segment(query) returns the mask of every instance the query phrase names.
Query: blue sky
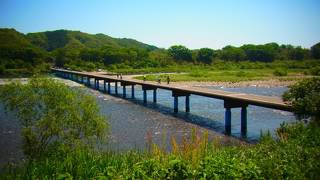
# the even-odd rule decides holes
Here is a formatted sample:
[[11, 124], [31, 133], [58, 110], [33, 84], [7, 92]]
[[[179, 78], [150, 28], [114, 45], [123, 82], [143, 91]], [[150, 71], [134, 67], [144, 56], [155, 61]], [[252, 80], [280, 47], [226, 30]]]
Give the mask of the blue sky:
[[0, 0], [0, 28], [14, 28], [23, 33], [62, 29], [77, 30], [90, 33], [103, 33], [115, 37], [122, 37], [133, 38], [143, 42], [161, 47], [167, 48], [175, 44], [182, 44], [192, 49], [206, 47], [217, 49], [229, 45], [239, 46], [243, 44], [261, 44], [271, 42], [276, 42], [280, 44], [286, 44], [299, 45], [308, 48], [320, 41], [320, 0], [314, 0], [156, 0], [51, 0]]

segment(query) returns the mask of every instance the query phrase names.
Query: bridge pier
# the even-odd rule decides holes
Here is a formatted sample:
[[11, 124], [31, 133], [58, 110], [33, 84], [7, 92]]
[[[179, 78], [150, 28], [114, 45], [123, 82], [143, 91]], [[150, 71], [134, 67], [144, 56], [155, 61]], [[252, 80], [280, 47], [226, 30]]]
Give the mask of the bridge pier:
[[103, 80], [104, 88], [104, 92], [108, 91], [106, 89], [106, 80]]
[[90, 80], [91, 82], [90, 77], [87, 76], [87, 82], [86, 82], [88, 87], [92, 86], [91, 85]]
[[157, 90], [156, 92], [157, 88], [156, 87], [143, 85], [142, 87], [143, 93], [143, 102], [146, 103], [147, 103], [147, 91], [149, 90], [153, 90], [153, 101], [154, 103], [157, 102]]
[[245, 106], [246, 107], [242, 107], [241, 110], [241, 133], [244, 137], [246, 135], [247, 131], [247, 107]]
[[84, 82], [84, 76], [81, 76], [81, 84], [85, 83]]
[[174, 96], [174, 113], [177, 113], [178, 111], [178, 96]]
[[224, 106], [226, 110], [225, 113], [225, 133], [227, 134], [231, 134], [231, 108], [241, 108], [241, 133], [244, 137], [246, 135], [247, 131], [247, 108], [248, 104], [244, 103], [244, 102], [228, 100], [224, 100]]
[[186, 112], [190, 112], [190, 94], [184, 92], [178, 91], [172, 91], [172, 95], [174, 98], [174, 113], [177, 113], [178, 111], [178, 97], [185, 96], [186, 100], [185, 98], [185, 110]]
[[118, 95], [118, 82], [115, 82], [115, 94]]
[[226, 108], [225, 115], [225, 133], [227, 134], [231, 134], [231, 108]]
[[153, 92], [153, 102], [156, 103], [157, 101], [157, 89], [154, 89]]
[[135, 97], [134, 85], [131, 85], [131, 96], [133, 100]]
[[121, 85], [122, 87], [123, 85], [123, 97], [126, 98], [126, 86], [130, 86], [130, 84], [132, 88], [131, 89], [132, 97], [134, 97], [134, 87], [135, 83], [123, 82], [122, 80]]
[[127, 86], [123, 85], [123, 98], [126, 98], [126, 87]]
[[111, 94], [111, 88], [110, 81], [108, 81], [108, 89], [107, 87], [108, 94]]
[[143, 102], [146, 103], [147, 103], [147, 92], [144, 88], [143, 93]]
[[190, 95], [187, 95], [185, 100], [186, 102], [185, 101], [186, 107], [186, 112], [190, 112]]
[[99, 90], [99, 79], [94, 80], [96, 81], [96, 89]]

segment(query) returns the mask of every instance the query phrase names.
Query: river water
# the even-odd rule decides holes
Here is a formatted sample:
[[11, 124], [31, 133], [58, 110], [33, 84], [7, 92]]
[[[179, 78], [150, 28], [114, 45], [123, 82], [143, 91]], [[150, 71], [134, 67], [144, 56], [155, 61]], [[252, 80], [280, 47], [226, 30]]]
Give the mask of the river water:
[[[218, 138], [225, 143], [233, 143], [238, 141], [237, 139], [241, 138], [240, 127], [240, 109], [232, 109], [232, 132], [231, 137], [224, 135], [224, 110], [223, 101], [194, 95], [190, 95], [190, 113], [185, 113], [185, 99], [179, 96], [179, 113], [173, 113], [173, 98], [170, 91], [157, 89], [157, 103], [152, 103], [153, 95], [152, 91], [148, 91], [148, 102], [145, 106], [143, 102], [143, 97], [141, 87], [135, 86], [135, 99], [131, 99], [131, 89], [127, 86], [127, 99], [122, 99], [122, 88], [119, 88], [119, 97], [112, 95], [111, 96], [83, 86], [75, 87], [80, 88], [90, 94], [95, 96], [100, 107], [102, 114], [107, 117], [110, 127], [110, 136], [109, 143], [106, 148], [118, 151], [133, 149], [145, 149], [147, 142], [153, 142], [170, 150], [170, 138], [174, 137], [181, 142], [182, 137], [190, 137], [192, 130], [196, 128], [199, 133], [208, 131], [210, 139]], [[280, 124], [284, 122], [290, 123], [296, 121], [293, 114], [288, 112], [253, 106], [248, 106], [248, 132], [245, 140], [249, 142], [255, 142], [259, 140], [261, 131], [263, 132], [270, 131], [273, 135], [276, 128], [280, 127]], [[209, 88], [220, 89], [228, 91], [247, 93], [272, 96], [280, 96], [288, 88], [284, 87], [265, 88], [255, 87], [234, 88], [208, 87]], [[3, 112], [3, 105], [0, 112], [1, 130], [5, 133], [0, 133], [2, 137], [0, 141], [8, 141], [8, 132], [12, 133], [10, 139], [16, 139], [12, 136], [19, 136], [19, 130], [14, 126], [5, 124], [12, 124], [14, 117]], [[68, 80], [62, 80], [70, 84], [75, 83]], [[114, 86], [110, 94], [114, 94]], [[0, 143], [3, 145], [7, 143]]]
[[[159, 89], [157, 91], [157, 103], [153, 103], [153, 91], [148, 91], [147, 98], [149, 102], [145, 105], [143, 102], [143, 93], [140, 86], [135, 86], [135, 99], [131, 99], [131, 89], [127, 86], [127, 99], [118, 98], [116, 95], [111, 96], [91, 90], [93, 93], [97, 93], [98, 100], [102, 113], [108, 116], [109, 121], [111, 125], [112, 147], [116, 147], [121, 150], [124, 149], [129, 149], [133, 147], [140, 148], [145, 147], [146, 134], [152, 134], [153, 140], [158, 144], [162, 142], [163, 136], [168, 137], [174, 136], [178, 139], [185, 135], [190, 135], [192, 128], [196, 127], [201, 131], [208, 130], [210, 135], [215, 136], [223, 136], [224, 130], [224, 115], [225, 111], [222, 100], [213, 99], [195, 95], [190, 95], [190, 113], [185, 113], [185, 98], [179, 96], [179, 111], [177, 114], [173, 113], [173, 98], [170, 91]], [[275, 130], [284, 122], [289, 123], [296, 121], [293, 113], [254, 106], [248, 106], [248, 131], [245, 140], [249, 142], [254, 142], [258, 141], [262, 132], [269, 132], [274, 135]], [[274, 87], [270, 88], [252, 87], [233, 88], [211, 87], [206, 87], [210, 89], [221, 89], [227, 91], [273, 96], [280, 96], [288, 89], [285, 87]], [[241, 138], [240, 125], [240, 108], [232, 109], [232, 137]], [[118, 88], [119, 97], [122, 97], [122, 88]], [[113, 85], [111, 94], [115, 94]], [[167, 139], [166, 144], [171, 144]]]

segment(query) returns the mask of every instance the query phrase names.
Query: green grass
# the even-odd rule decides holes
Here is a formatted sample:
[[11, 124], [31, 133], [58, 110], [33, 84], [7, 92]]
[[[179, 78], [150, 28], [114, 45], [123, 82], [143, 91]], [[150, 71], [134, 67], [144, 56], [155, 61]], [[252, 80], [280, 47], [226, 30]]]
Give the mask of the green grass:
[[218, 179], [310, 179], [320, 179], [320, 135], [319, 126], [312, 124], [307, 126], [302, 124], [297, 124], [292, 126], [284, 125], [278, 131], [278, 137], [274, 139], [267, 135], [263, 136], [260, 143], [256, 145], [222, 146], [216, 141], [208, 142], [206, 134], [200, 136], [194, 135], [189, 139], [185, 139], [182, 144], [178, 145], [173, 137], [172, 144], [173, 150], [169, 153], [162, 150], [154, 144], [149, 152], [142, 152], [132, 151], [121, 153], [104, 152], [85, 149], [77, 149], [70, 152], [62, 150], [57, 151], [48, 156], [39, 159], [28, 161], [21, 166], [9, 166], [0, 177], [2, 179], [110, 179]]
[[[169, 75], [153, 75], [151, 74], [158, 73], [176, 73], [174, 74], [170, 74], [170, 81], [213, 81], [234, 82], [256, 80], [263, 80], [272, 79], [287, 80], [292, 79], [294, 80], [299, 79], [306, 74], [316, 75], [315, 71], [316, 67], [320, 67], [320, 61], [314, 60], [307, 60], [305, 61], [275, 61], [271, 63], [254, 62], [242, 61], [244, 62], [239, 62], [217, 61], [210, 65], [202, 65], [200, 64], [196, 65], [192, 64], [176, 65], [172, 65], [167, 67], [151, 68], [134, 69], [127, 66], [125, 68], [113, 69], [113, 71], [117, 73], [130, 74], [147, 74], [146, 79], [152, 81], [156, 81], [160, 77], [162, 81], [166, 81], [166, 77]], [[136, 78], [141, 80], [144, 78], [142, 76]]]
[[[234, 82], [245, 81], [256, 80], [279, 79], [285, 79], [289, 80], [290, 76], [293, 79], [299, 79], [298, 76], [302, 76], [302, 70], [288, 70], [287, 75], [281, 76], [275, 75], [273, 69], [248, 69], [244, 70], [211, 70], [213, 71], [205, 70], [195, 70], [190, 72], [184, 73], [171, 74], [153, 75], [146, 75], [146, 80], [155, 81], [160, 77], [162, 81], [166, 81], [167, 76], [169, 76], [171, 81], [175, 82], [184, 81], [211, 81]], [[144, 76], [141, 76], [136, 78], [142, 80]]]

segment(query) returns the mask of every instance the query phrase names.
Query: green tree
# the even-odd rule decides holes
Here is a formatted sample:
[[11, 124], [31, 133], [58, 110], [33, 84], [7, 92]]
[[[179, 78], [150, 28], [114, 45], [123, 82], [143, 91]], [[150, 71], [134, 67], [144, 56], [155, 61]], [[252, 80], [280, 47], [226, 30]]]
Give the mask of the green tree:
[[102, 59], [102, 51], [95, 49], [85, 49], [80, 52], [80, 57], [82, 60], [94, 62], [100, 62]]
[[208, 48], [201, 48], [198, 52], [197, 56], [197, 60], [201, 62], [206, 64], [210, 64], [212, 63], [212, 59], [214, 55], [214, 51], [212, 49]]
[[314, 78], [312, 79], [304, 80], [290, 87], [288, 91], [284, 93], [283, 98], [284, 100], [289, 102], [292, 104], [296, 114], [299, 118], [313, 117], [316, 121], [320, 123], [320, 78]]
[[191, 50], [190, 50], [184, 46], [180, 45], [173, 45], [175, 46], [171, 46], [168, 50], [169, 55], [175, 59], [176, 60], [192, 61], [192, 54]]
[[232, 46], [229, 46], [231, 45], [225, 47], [221, 50], [220, 54], [220, 58], [223, 60], [234, 61], [241, 61], [246, 59], [246, 55], [244, 51], [240, 48], [239, 48]]
[[267, 43], [269, 44], [261, 45], [251, 45], [253, 44], [245, 45], [241, 46], [241, 50], [242, 48], [245, 52], [247, 59], [251, 61], [257, 61], [270, 62], [274, 60], [277, 56], [277, 54], [279, 47], [276, 43]]
[[67, 64], [70, 63], [70, 59], [66, 56], [66, 53], [64, 49], [60, 49], [56, 51], [55, 54], [56, 58], [55, 61], [55, 65], [58, 67], [64, 67], [66, 63]]
[[306, 50], [302, 48], [299, 46], [297, 47], [290, 50], [292, 51], [289, 51], [289, 59], [292, 60], [303, 60], [305, 57], [306, 56], [308, 55], [308, 50]]
[[311, 47], [311, 54], [314, 59], [320, 59], [320, 42], [316, 44]]
[[41, 156], [42, 154], [50, 152], [50, 150], [57, 151], [60, 146], [71, 150], [80, 146], [86, 146], [95, 143], [104, 139], [107, 125], [105, 118], [99, 115], [99, 110], [94, 98], [78, 90], [73, 90], [65, 85], [52, 79], [46, 79], [34, 78], [24, 85], [17, 83], [13, 83], [6, 85], [0, 89], [0, 98], [9, 110], [13, 110], [21, 121], [22, 126], [23, 145], [23, 149], [26, 155], [32, 158]]

